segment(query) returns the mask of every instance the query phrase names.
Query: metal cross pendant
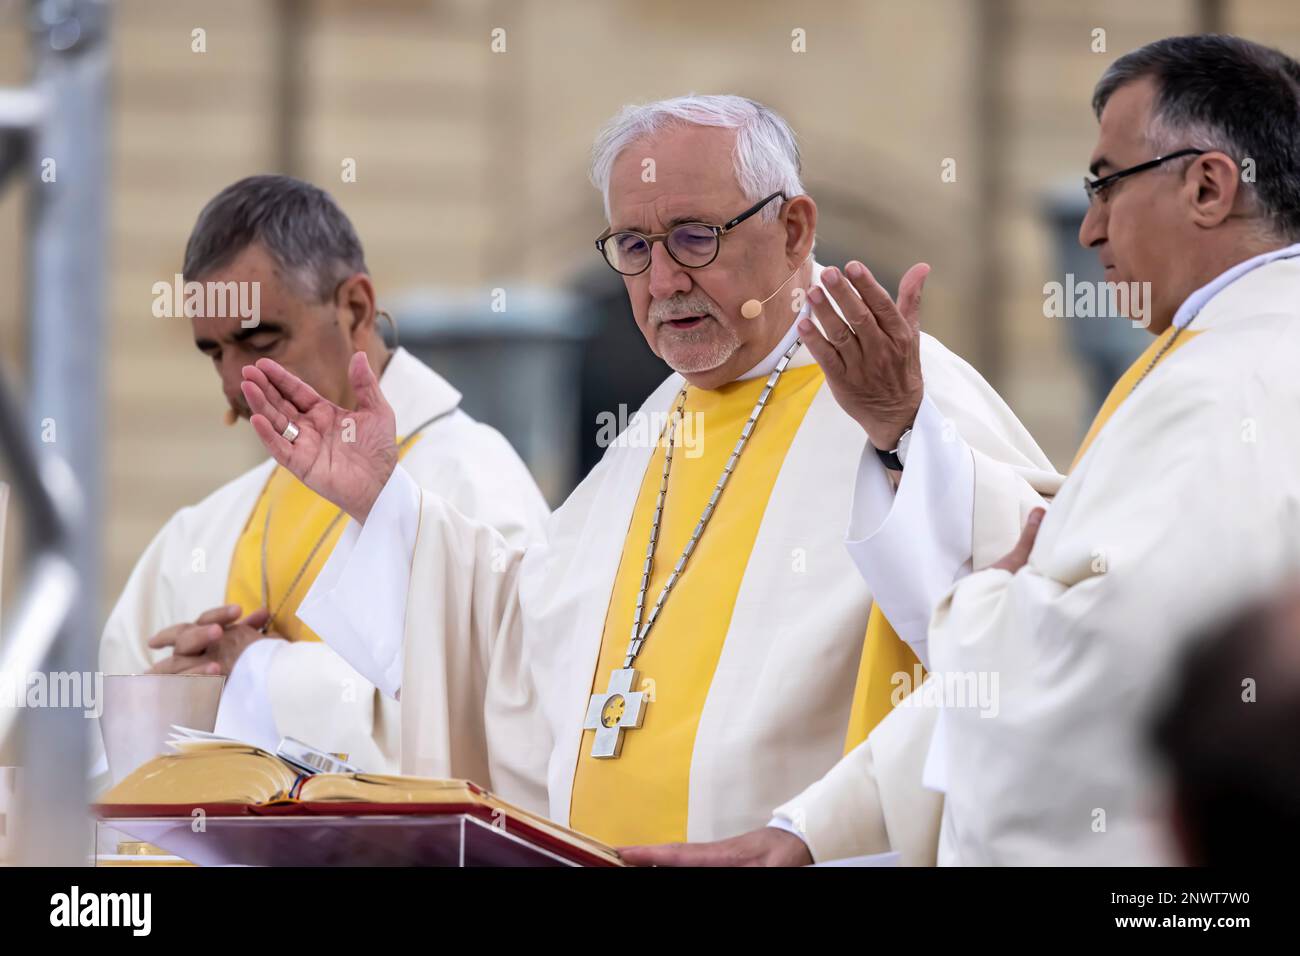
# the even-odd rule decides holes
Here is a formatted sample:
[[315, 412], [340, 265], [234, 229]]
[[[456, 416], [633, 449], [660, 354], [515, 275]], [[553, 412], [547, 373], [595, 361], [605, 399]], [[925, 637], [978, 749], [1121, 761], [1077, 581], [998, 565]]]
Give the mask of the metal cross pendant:
[[594, 729], [596, 733], [591, 755], [595, 758], [615, 758], [619, 756], [622, 744], [622, 732], [627, 729], [640, 728], [644, 719], [645, 705], [645, 693], [631, 691], [637, 680], [638, 672], [632, 668], [623, 668], [612, 671], [606, 692], [592, 695], [583, 729]]

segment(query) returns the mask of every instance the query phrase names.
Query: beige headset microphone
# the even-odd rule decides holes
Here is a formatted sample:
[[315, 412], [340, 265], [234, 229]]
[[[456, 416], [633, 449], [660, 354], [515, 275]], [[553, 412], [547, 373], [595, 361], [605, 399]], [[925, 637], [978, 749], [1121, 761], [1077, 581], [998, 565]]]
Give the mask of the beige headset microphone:
[[742, 304], [741, 311], [742, 316], [747, 319], [755, 319], [761, 315], [764, 305], [784, 289], [794, 277], [807, 263], [811, 258], [811, 252], [775, 291], [763, 300], [751, 299], [746, 301]]

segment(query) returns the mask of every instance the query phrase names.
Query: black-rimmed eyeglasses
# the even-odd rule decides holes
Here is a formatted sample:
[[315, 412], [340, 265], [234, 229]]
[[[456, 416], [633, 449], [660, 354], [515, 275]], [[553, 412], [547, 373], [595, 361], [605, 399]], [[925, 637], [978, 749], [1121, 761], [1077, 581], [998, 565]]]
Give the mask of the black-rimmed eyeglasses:
[[1155, 168], [1171, 160], [1181, 157], [1204, 154], [1207, 150], [1186, 148], [1098, 178], [1084, 177], [1084, 188], [1090, 203], [1099, 198], [1103, 198], [1106, 190], [1120, 180], [1132, 175]]
[[694, 222], [681, 223], [662, 234], [644, 234], [632, 231], [612, 232], [608, 229], [595, 240], [595, 245], [611, 268], [624, 275], [638, 275], [650, 267], [652, 244], [662, 240], [670, 256], [681, 265], [688, 268], [701, 268], [713, 262], [719, 253], [721, 237], [758, 212], [770, 202], [778, 197], [785, 201], [785, 194], [778, 190], [722, 225]]

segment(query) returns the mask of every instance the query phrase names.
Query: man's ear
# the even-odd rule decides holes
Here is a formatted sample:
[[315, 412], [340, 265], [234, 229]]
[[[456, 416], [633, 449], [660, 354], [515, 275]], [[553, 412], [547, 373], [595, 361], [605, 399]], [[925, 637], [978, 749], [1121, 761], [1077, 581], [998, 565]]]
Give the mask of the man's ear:
[[1185, 184], [1185, 193], [1191, 206], [1192, 222], [1204, 228], [1212, 228], [1218, 226], [1231, 215], [1238, 200], [1240, 188], [1240, 172], [1234, 160], [1219, 151], [1212, 151], [1195, 158], [1189, 167]]
[[808, 256], [812, 249], [815, 237], [818, 213], [815, 203], [809, 195], [800, 195], [792, 198], [785, 203], [782, 210], [782, 219], [786, 232], [786, 253], [788, 265], [792, 268], [798, 267]]
[[370, 336], [376, 333], [375, 327], [376, 307], [375, 293], [370, 277], [364, 273], [356, 273], [341, 283], [336, 293], [336, 306], [341, 311], [345, 329], [355, 349], [363, 349], [368, 345]]

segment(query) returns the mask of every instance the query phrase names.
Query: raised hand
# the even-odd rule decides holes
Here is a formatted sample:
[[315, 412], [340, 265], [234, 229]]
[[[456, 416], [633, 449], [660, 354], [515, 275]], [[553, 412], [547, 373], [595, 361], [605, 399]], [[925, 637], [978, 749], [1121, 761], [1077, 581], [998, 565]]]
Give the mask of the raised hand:
[[[825, 269], [820, 276], [826, 291], [814, 286], [807, 295], [813, 312], [825, 331], [824, 337], [809, 319], [800, 320], [799, 329], [803, 340], [824, 372], [833, 395], [842, 408], [864, 428], [875, 448], [893, 451], [902, 435], [914, 422], [924, 391], [920, 359], [920, 297], [930, 267], [922, 262], [911, 267], [901, 280], [897, 305], [861, 262], [851, 261], [842, 273], [836, 268]], [[843, 313], [843, 320], [835, 311], [827, 292]]]
[[[313, 388], [271, 359], [259, 359], [255, 365], [243, 367], [241, 389], [253, 413], [250, 421], [260, 440], [276, 461], [314, 491], [334, 503], [359, 522], [363, 523], [396, 465], [395, 415], [384, 398], [365, 354], [360, 352], [353, 355], [347, 374], [358, 406], [353, 410], [343, 408], [321, 397]], [[299, 431], [292, 442], [283, 434], [291, 421]]]

